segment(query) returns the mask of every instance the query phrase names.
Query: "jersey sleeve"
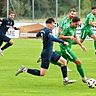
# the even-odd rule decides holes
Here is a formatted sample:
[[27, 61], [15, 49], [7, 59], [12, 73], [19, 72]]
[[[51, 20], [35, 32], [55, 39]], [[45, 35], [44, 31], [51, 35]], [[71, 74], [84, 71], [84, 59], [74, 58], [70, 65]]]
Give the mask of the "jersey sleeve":
[[7, 20], [8, 19], [4, 19], [0, 22], [2, 22], [2, 24], [6, 25], [7, 23], [6, 24]]
[[93, 22], [94, 18], [95, 17], [91, 15], [89, 18], [89, 22]]
[[44, 32], [46, 31], [42, 30], [36, 34], [36, 37], [41, 37], [46, 33]]
[[64, 41], [54, 37], [54, 36], [50, 34], [49, 33], [48, 38], [55, 42], [61, 43], [64, 44]]
[[63, 20], [65, 19], [61, 19], [59, 23], [59, 27], [62, 28], [63, 28]]

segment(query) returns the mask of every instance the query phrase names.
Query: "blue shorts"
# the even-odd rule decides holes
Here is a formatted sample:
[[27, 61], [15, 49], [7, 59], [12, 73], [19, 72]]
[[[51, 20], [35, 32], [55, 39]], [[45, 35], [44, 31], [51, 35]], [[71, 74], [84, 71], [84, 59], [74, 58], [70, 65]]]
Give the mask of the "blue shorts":
[[59, 64], [58, 62], [59, 58], [60, 60], [61, 54], [55, 51], [55, 53], [54, 51], [51, 57], [51, 63], [58, 66], [61, 66], [60, 62]]
[[41, 68], [48, 69], [49, 67], [50, 62], [52, 53], [52, 50], [44, 49], [43, 50], [41, 54]]
[[41, 68], [48, 69], [49, 68], [50, 60], [49, 58], [41, 58]]
[[51, 57], [51, 61], [56, 62], [58, 62], [59, 58], [61, 57], [58, 53], [54, 52], [53, 53]]
[[56, 64], [61, 56], [55, 52], [53, 52], [51, 56], [50, 57], [49, 59], [48, 57], [42, 58], [41, 56], [41, 68], [43, 68], [48, 69], [50, 64], [50, 62], [56, 62]]
[[0, 41], [9, 42], [11, 39], [5, 35], [3, 34], [4, 35], [0, 34]]

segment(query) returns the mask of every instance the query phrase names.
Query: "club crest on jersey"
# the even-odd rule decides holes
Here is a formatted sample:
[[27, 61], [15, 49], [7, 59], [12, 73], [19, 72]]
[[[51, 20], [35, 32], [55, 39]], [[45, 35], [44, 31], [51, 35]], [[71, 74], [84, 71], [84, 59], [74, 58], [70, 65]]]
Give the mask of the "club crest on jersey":
[[10, 24], [10, 22], [7, 23]]

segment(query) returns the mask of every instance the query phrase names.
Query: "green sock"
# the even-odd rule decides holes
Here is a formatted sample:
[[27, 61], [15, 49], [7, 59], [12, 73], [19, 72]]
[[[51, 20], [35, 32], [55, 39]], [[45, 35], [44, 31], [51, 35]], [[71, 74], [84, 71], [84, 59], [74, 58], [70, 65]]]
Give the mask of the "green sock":
[[96, 51], [96, 41], [94, 41], [94, 46]]
[[82, 67], [81, 64], [77, 64], [77, 69], [78, 71], [82, 78], [83, 76], [84, 78], [84, 72]]

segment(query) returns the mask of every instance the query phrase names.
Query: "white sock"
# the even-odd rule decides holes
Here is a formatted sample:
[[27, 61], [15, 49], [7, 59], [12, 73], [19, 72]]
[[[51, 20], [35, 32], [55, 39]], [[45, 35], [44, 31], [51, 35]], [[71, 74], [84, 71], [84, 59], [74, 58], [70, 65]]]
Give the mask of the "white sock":
[[68, 77], [66, 77], [65, 76], [64, 81], [68, 81]]
[[28, 69], [26, 67], [22, 70], [25, 72], [27, 72]]

